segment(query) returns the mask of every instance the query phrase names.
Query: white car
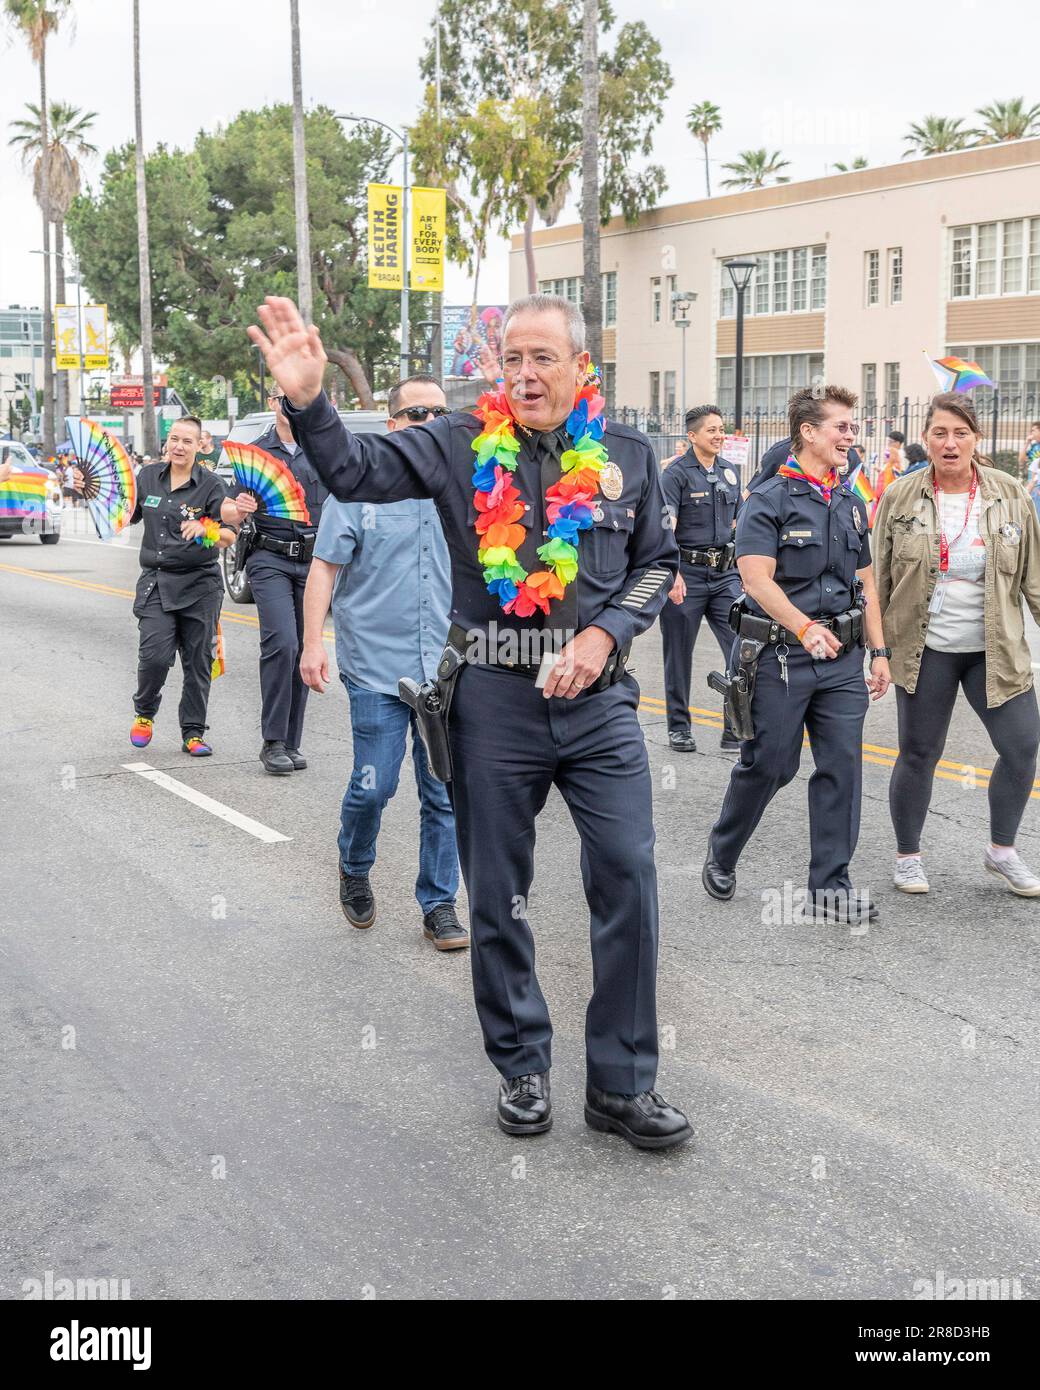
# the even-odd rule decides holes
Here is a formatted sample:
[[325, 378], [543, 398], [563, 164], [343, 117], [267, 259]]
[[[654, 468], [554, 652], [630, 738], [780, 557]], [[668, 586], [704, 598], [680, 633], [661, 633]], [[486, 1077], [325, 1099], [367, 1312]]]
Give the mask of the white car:
[[[244, 604], [254, 602], [251, 589], [244, 569], [235, 571], [237, 543], [220, 552], [225, 584], [229, 596], [234, 602]], [[231, 431], [223, 443], [253, 443], [274, 424], [274, 412], [255, 412], [245, 416]], [[374, 411], [350, 411], [340, 410], [339, 415], [345, 426], [354, 433], [387, 433], [387, 419], [383, 413]], [[222, 447], [215, 471], [234, 494], [233, 470]]]
[[[50, 469], [36, 462], [21, 443], [0, 440], [0, 466], [10, 463], [13, 469], [10, 479], [6, 483], [0, 483], [0, 540], [19, 535], [38, 536], [43, 544], [54, 545], [60, 540], [63, 502], [60, 483], [56, 474]], [[18, 477], [44, 480], [43, 511], [35, 500], [27, 501], [18, 495]]]

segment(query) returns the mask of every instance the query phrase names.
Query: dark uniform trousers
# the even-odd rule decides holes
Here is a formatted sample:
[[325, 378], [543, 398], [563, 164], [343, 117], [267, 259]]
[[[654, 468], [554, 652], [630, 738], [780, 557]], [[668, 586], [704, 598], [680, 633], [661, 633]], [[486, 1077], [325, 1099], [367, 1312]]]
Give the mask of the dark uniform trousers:
[[167, 611], [162, 606], [159, 585], [155, 584], [145, 598], [134, 605], [140, 631], [138, 685], [134, 698], [135, 712], [141, 717], [154, 718], [160, 706], [164, 683], [179, 653], [183, 671], [183, 685], [179, 711], [179, 722], [183, 737], [205, 732], [216, 628], [222, 601], [222, 590], [204, 595], [186, 607]]
[[863, 665], [863, 649], [857, 646], [833, 660], [814, 661], [801, 647], [791, 647], [788, 659], [788, 687], [782, 682], [775, 645], [763, 649], [751, 708], [756, 737], [743, 744], [711, 840], [712, 853], [721, 867], [732, 871], [774, 794], [793, 779], [800, 765], [803, 725], [808, 734], [815, 767], [808, 786], [811, 856], [808, 886], [811, 893], [852, 888], [848, 868], [859, 834], [862, 773], [861, 732], [868, 701]]
[[686, 584], [686, 595], [682, 604], [666, 603], [660, 617], [662, 634], [668, 730], [690, 731], [689, 707], [693, 652], [702, 620], [706, 617], [722, 651], [724, 661], [728, 661], [733, 642], [733, 631], [728, 622], [730, 608], [742, 592], [740, 576], [735, 567], [722, 574], [705, 565], [692, 565], [683, 560], [679, 568]]
[[[637, 718], [638, 686], [629, 675], [605, 690], [568, 699], [546, 699], [532, 680], [500, 668], [469, 665], [459, 674], [449, 724], [453, 764], [466, 772], [451, 783], [462, 869], [469, 898], [475, 999], [488, 1057], [505, 1078], [550, 1068], [552, 1023], [535, 971], [535, 946], [526, 913], [533, 872], [536, 819], [553, 784], [560, 790], [580, 835], [583, 886], [590, 910], [594, 989], [586, 1015], [587, 1075], [592, 1084], [607, 1091], [634, 1094], [654, 1087], [658, 1053], [655, 995], [658, 921], [651, 780], [643, 735]], [[494, 768], [493, 782], [482, 772]]]
[[300, 748], [308, 690], [299, 673], [299, 659], [304, 633], [303, 600], [310, 564], [267, 550], [255, 550], [246, 561], [246, 573], [256, 601], [260, 632], [260, 679], [262, 703], [262, 736], [265, 741], [280, 741], [295, 750]]

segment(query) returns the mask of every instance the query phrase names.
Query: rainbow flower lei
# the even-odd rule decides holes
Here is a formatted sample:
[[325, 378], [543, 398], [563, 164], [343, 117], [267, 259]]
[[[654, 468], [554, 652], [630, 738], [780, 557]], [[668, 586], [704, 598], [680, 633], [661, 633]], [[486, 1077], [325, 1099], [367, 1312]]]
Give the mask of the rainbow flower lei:
[[195, 538], [195, 543], [201, 545], [205, 548], [211, 548], [218, 543], [221, 529], [220, 523], [206, 516], [202, 516], [198, 518], [203, 528], [203, 533]]
[[474, 412], [484, 427], [472, 445], [477, 457], [473, 478], [474, 503], [479, 514], [475, 526], [479, 539], [478, 558], [488, 590], [495, 595], [504, 611], [525, 619], [538, 610], [548, 615], [550, 602], [561, 598], [578, 573], [577, 535], [594, 524], [592, 503], [599, 492], [599, 474], [609, 462], [602, 440], [605, 424], [601, 414], [606, 401], [598, 392], [598, 370], [590, 364], [586, 383], [579, 389], [565, 427], [573, 445], [561, 457], [561, 479], [548, 488], [545, 496], [549, 538], [536, 552], [547, 568], [530, 573], [518, 562], [516, 551], [525, 539], [526, 530], [520, 523], [525, 506], [512, 480], [519, 450], [515, 426], [504, 392], [483, 394]]

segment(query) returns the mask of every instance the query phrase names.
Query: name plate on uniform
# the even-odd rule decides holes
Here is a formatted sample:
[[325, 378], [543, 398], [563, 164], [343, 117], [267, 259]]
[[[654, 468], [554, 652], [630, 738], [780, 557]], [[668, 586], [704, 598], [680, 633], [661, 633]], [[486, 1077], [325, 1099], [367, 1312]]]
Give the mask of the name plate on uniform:
[[143, 505], [146, 507], [158, 507], [161, 503], [161, 498], [158, 496], [149, 496], [144, 499]]

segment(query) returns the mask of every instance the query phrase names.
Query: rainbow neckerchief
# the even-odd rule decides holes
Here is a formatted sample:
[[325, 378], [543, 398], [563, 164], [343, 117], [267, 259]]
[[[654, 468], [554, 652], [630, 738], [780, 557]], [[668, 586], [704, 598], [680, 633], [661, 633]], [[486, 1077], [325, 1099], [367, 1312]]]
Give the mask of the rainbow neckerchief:
[[803, 470], [795, 457], [791, 454], [785, 463], [779, 468], [778, 473], [781, 477], [803, 479], [822, 496], [825, 503], [829, 504], [832, 491], [841, 483], [837, 470], [833, 467], [823, 480], [818, 480], [809, 475]]
[[599, 474], [610, 461], [601, 442], [605, 426], [602, 414], [605, 402], [597, 390], [598, 373], [590, 363], [587, 382], [578, 390], [565, 428], [574, 445], [561, 455], [561, 479], [545, 490], [548, 541], [536, 552], [547, 568], [529, 574], [518, 561], [516, 552], [527, 534], [520, 521], [524, 514], [524, 503], [512, 480], [519, 450], [515, 426], [504, 392], [482, 395], [474, 412], [484, 427], [472, 444], [478, 458], [473, 475], [474, 503], [479, 514], [475, 526], [479, 538], [478, 555], [486, 585], [505, 612], [525, 619], [538, 610], [547, 615], [551, 600], [559, 600], [578, 572], [577, 535], [594, 524], [592, 503], [599, 491]]

